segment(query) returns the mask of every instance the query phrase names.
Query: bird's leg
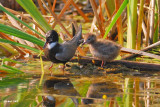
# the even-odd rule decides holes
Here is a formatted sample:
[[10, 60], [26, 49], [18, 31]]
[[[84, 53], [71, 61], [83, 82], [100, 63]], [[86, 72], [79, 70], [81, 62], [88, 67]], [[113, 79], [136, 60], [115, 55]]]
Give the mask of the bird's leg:
[[106, 61], [103, 61], [102, 59], [101, 67], [103, 68], [104, 64], [105, 66]]
[[98, 67], [99, 70], [102, 70], [103, 68], [103, 66], [105, 62], [102, 60], [101, 67]]
[[77, 54], [78, 60], [79, 63], [80, 58], [79, 54]]
[[51, 69], [53, 66], [53, 62], [49, 68], [51, 76], [52, 74], [52, 70]]
[[63, 72], [64, 76], [65, 74], [65, 70], [64, 72], [65, 66], [65, 65], [64, 63], [62, 68]]
[[101, 67], [103, 67], [104, 61], [102, 59]]

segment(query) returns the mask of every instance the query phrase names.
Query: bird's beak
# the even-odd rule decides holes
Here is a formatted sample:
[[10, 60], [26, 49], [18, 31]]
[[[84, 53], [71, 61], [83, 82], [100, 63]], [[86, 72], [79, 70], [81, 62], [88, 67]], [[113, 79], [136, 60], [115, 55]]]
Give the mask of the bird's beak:
[[49, 42], [45, 42], [44, 47], [43, 45], [43, 49], [45, 49], [48, 43]]
[[82, 44], [82, 46], [88, 42], [84, 41]]

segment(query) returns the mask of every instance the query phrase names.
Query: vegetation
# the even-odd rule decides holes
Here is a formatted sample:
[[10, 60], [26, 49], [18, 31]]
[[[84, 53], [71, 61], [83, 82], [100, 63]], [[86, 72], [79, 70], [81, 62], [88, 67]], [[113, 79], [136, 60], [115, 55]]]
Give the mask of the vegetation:
[[[136, 0], [125, 0], [122, 2], [116, 0], [112, 3], [113, 7], [107, 5], [108, 1], [104, 2], [99, 2], [99, 5], [95, 4], [95, 1], [91, 1], [91, 4], [95, 18], [93, 18], [92, 25], [97, 25], [98, 30], [96, 32], [100, 30], [100, 34], [103, 39], [110, 38], [114, 40], [118, 37], [118, 42], [123, 46], [134, 49], [142, 49], [149, 45], [149, 44], [154, 43], [158, 41], [159, 35], [158, 31], [159, 27], [158, 20], [159, 20], [158, 13], [159, 9], [158, 4], [158, 0], [154, 1], [155, 0], [149, 1], [143, 1], [139, 2]], [[39, 10], [35, 5], [32, 0], [16, 0], [31, 17], [31, 18], [21, 13], [5, 7], [2, 5], [0, 5], [0, 9], [5, 13], [9, 21], [1, 20], [0, 28], [0, 32], [1, 37], [0, 42], [3, 43], [7, 43], [11, 45], [18, 52], [23, 55], [29, 52], [29, 54], [35, 54], [31, 52], [39, 53], [44, 43], [45, 38], [44, 33], [54, 28], [56, 24], [59, 24], [69, 38], [73, 36], [66, 30], [61, 20], [60, 22], [62, 16], [67, 9], [70, 8], [69, 5], [75, 6], [80, 15], [84, 18], [86, 22], [90, 23], [88, 18], [80, 9], [76, 7], [77, 5], [71, 0], [67, 2], [62, 10], [58, 16], [51, 10], [55, 10], [55, 2], [53, 3], [53, 7], [51, 7], [51, 3], [52, 2], [48, 1], [48, 7], [43, 0], [38, 2], [41, 12]], [[77, 48], [81, 55], [85, 55], [84, 51], [80, 48]], [[152, 6], [155, 10], [149, 11]], [[41, 13], [48, 16], [44, 18]], [[46, 18], [50, 15], [54, 17], [51, 18]], [[22, 19], [19, 18], [15, 15], [19, 15]], [[11, 37], [15, 36], [14, 41]], [[148, 6], [148, 8], [143, 8], [144, 6]], [[49, 15], [46, 14], [48, 9]], [[41, 5], [44, 4], [45, 8]], [[127, 12], [126, 12], [125, 8], [127, 8]], [[138, 19], [136, 18], [138, 13]], [[154, 21], [154, 23], [148, 23]], [[90, 27], [94, 30], [95, 28]], [[136, 5], [139, 3], [141, 5]], [[115, 8], [115, 11], [112, 10]], [[92, 29], [91, 32], [94, 32]], [[90, 31], [85, 31], [88, 32]], [[127, 17], [126, 14], [127, 13]]]
[[[12, 9], [6, 7], [1, 4], [0, 7], [1, 14], [0, 25], [0, 43], [1, 59], [0, 74], [16, 74], [11, 76], [6, 77], [4, 80], [0, 80], [1, 84], [0, 85], [1, 89], [16, 86], [16, 89], [22, 89], [23, 90], [17, 94], [13, 93], [1, 98], [1, 102], [1, 106], [4, 106], [4, 102], [2, 102], [10, 97], [16, 96], [15, 100], [19, 103], [15, 103], [11, 106], [37, 106], [41, 104], [42, 99], [41, 94], [43, 80], [45, 71], [43, 65], [42, 57], [40, 57], [40, 62], [42, 71], [42, 75], [40, 79], [36, 79], [32, 82], [21, 77], [22, 76], [26, 78], [32, 78], [32, 76], [25, 76], [23, 69], [19, 69], [16, 65], [25, 67], [25, 63], [28, 57], [33, 56], [43, 55], [42, 48], [44, 44], [45, 38], [45, 34], [48, 30], [55, 29], [60, 33], [60, 42], [67, 40], [72, 38], [71, 29], [71, 23], [74, 22], [81, 23], [83, 28], [83, 32], [84, 34], [89, 32], [98, 34], [99, 38], [112, 40], [120, 44], [125, 47], [138, 50], [147, 51], [149, 47], [153, 48], [154, 47], [160, 45], [159, 38], [159, 9], [160, 5], [159, 0], [116, 0], [112, 1], [108, 0], [90, 0], [90, 3], [88, 3], [91, 7], [87, 7], [86, 11], [84, 8], [86, 5], [81, 1], [75, 2], [75, 0], [68, 0], [67, 2], [63, 1], [62, 3], [64, 6], [57, 9], [58, 0], [50, 1], [52, 0], [36, 0], [38, 3], [32, 2], [35, 0], [15, 0], [25, 11], [16, 11]], [[103, 100], [103, 105], [107, 107], [114, 106], [119, 105], [117, 106], [123, 107], [132, 106], [133, 102], [136, 107], [138, 107], [143, 98], [146, 99], [146, 103], [150, 97], [152, 100], [158, 92], [153, 94], [152, 90], [148, 92], [146, 91], [150, 88], [156, 87], [157, 82], [153, 78], [152, 82], [142, 79], [145, 88], [143, 91], [145, 95], [141, 97], [139, 93], [135, 93], [139, 91], [139, 80], [136, 78], [125, 78], [121, 79], [113, 78], [113, 74], [110, 79], [108, 75], [104, 77], [108, 80], [112, 81], [116, 84], [117, 80], [119, 85], [124, 85], [124, 91], [119, 96], [113, 97], [116, 99], [109, 99], [107, 95], [103, 93], [102, 98]], [[98, 80], [102, 81], [104, 78], [102, 77], [95, 80], [91, 80], [87, 78], [80, 80], [73, 78], [70, 79], [76, 81], [71, 81], [75, 88], [80, 95], [77, 97], [80, 104], [83, 98], [87, 96], [87, 93], [94, 82]], [[72, 100], [63, 95], [58, 103], [59, 105], [66, 106], [75, 106]], [[76, 56], [85, 56], [89, 51], [87, 47], [79, 47]], [[87, 66], [85, 73], [91, 70], [93, 73], [95, 68], [98, 71], [95, 66], [91, 68]], [[154, 50], [149, 53], [153, 53], [150, 57], [155, 54], [160, 54]], [[20, 84], [25, 84], [28, 89], [23, 89]], [[122, 53], [120, 58], [126, 58], [126, 52], [124, 56]], [[144, 59], [136, 59], [142, 62], [146, 57], [143, 57]], [[146, 61], [152, 63], [150, 59], [144, 60]], [[153, 59], [156, 63], [160, 61], [156, 59]], [[114, 71], [115, 67], [108, 70]], [[34, 84], [35, 88], [33, 89], [31, 84]], [[86, 81], [85, 85], [80, 83]], [[65, 105], [60, 103], [66, 101]], [[154, 96], [149, 96], [150, 92]], [[70, 69], [74, 71], [74, 67]], [[117, 77], [121, 77], [120, 73]], [[151, 58], [158, 58], [157, 56]], [[20, 77], [16, 75], [19, 73]], [[157, 103], [159, 100], [157, 97]], [[126, 71], [129, 72], [128, 68]], [[55, 71], [60, 71], [56, 69]], [[154, 75], [159, 75], [155, 73]], [[102, 93], [97, 93], [101, 95]], [[139, 99], [140, 96], [142, 99]], [[77, 67], [79, 69], [81, 68]]]

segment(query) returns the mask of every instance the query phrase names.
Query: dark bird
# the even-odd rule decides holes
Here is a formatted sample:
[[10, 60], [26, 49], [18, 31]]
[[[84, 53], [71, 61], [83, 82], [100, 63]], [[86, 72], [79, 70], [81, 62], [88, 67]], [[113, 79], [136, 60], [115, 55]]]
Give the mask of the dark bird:
[[98, 39], [97, 40], [96, 35], [89, 33], [85, 35], [84, 36], [84, 40], [83, 45], [85, 44], [89, 44], [89, 48], [91, 53], [93, 57], [97, 59], [102, 60], [101, 68], [102, 67], [104, 67], [102, 66], [106, 63], [104, 62], [109, 62], [115, 59], [119, 54], [121, 47], [120, 45], [116, 44], [116, 43], [109, 40], [104, 40]]
[[[42, 96], [43, 100], [43, 105], [45, 105], [45, 107], [54, 107], [56, 106], [56, 98], [58, 99], [59, 98], [60, 98], [61, 100], [62, 96], [60, 96], [61, 95], [71, 98], [75, 105], [75, 107], [78, 107], [79, 103], [78, 102], [78, 98], [77, 100], [76, 96], [80, 96], [76, 89], [75, 90], [74, 86], [70, 80], [71, 79], [69, 79], [65, 77], [52, 77], [48, 79], [44, 82], [43, 88], [43, 92], [46, 94]], [[59, 95], [59, 96], [60, 97], [58, 97], [55, 98], [56, 95]], [[58, 101], [57, 99], [57, 104], [58, 104], [59, 99]]]
[[[80, 45], [80, 41], [82, 38], [82, 26], [80, 25], [76, 34], [73, 33], [73, 37], [74, 36], [71, 40], [63, 42], [64, 43], [58, 43], [59, 38], [58, 34], [55, 30], [51, 30], [46, 33], [46, 42], [43, 48], [44, 50], [45, 55], [47, 58], [48, 59], [54, 63], [63, 63], [64, 66], [63, 69], [64, 70], [66, 62], [68, 62], [74, 55], [78, 46]], [[48, 69], [51, 69], [53, 65], [53, 63], [50, 68]], [[73, 26], [74, 30], [76, 29]]]

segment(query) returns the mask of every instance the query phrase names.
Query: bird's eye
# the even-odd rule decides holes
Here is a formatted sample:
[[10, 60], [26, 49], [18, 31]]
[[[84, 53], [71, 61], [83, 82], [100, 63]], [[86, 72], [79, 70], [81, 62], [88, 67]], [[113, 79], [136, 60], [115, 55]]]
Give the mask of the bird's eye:
[[90, 39], [91, 38], [87, 39], [90, 40]]

